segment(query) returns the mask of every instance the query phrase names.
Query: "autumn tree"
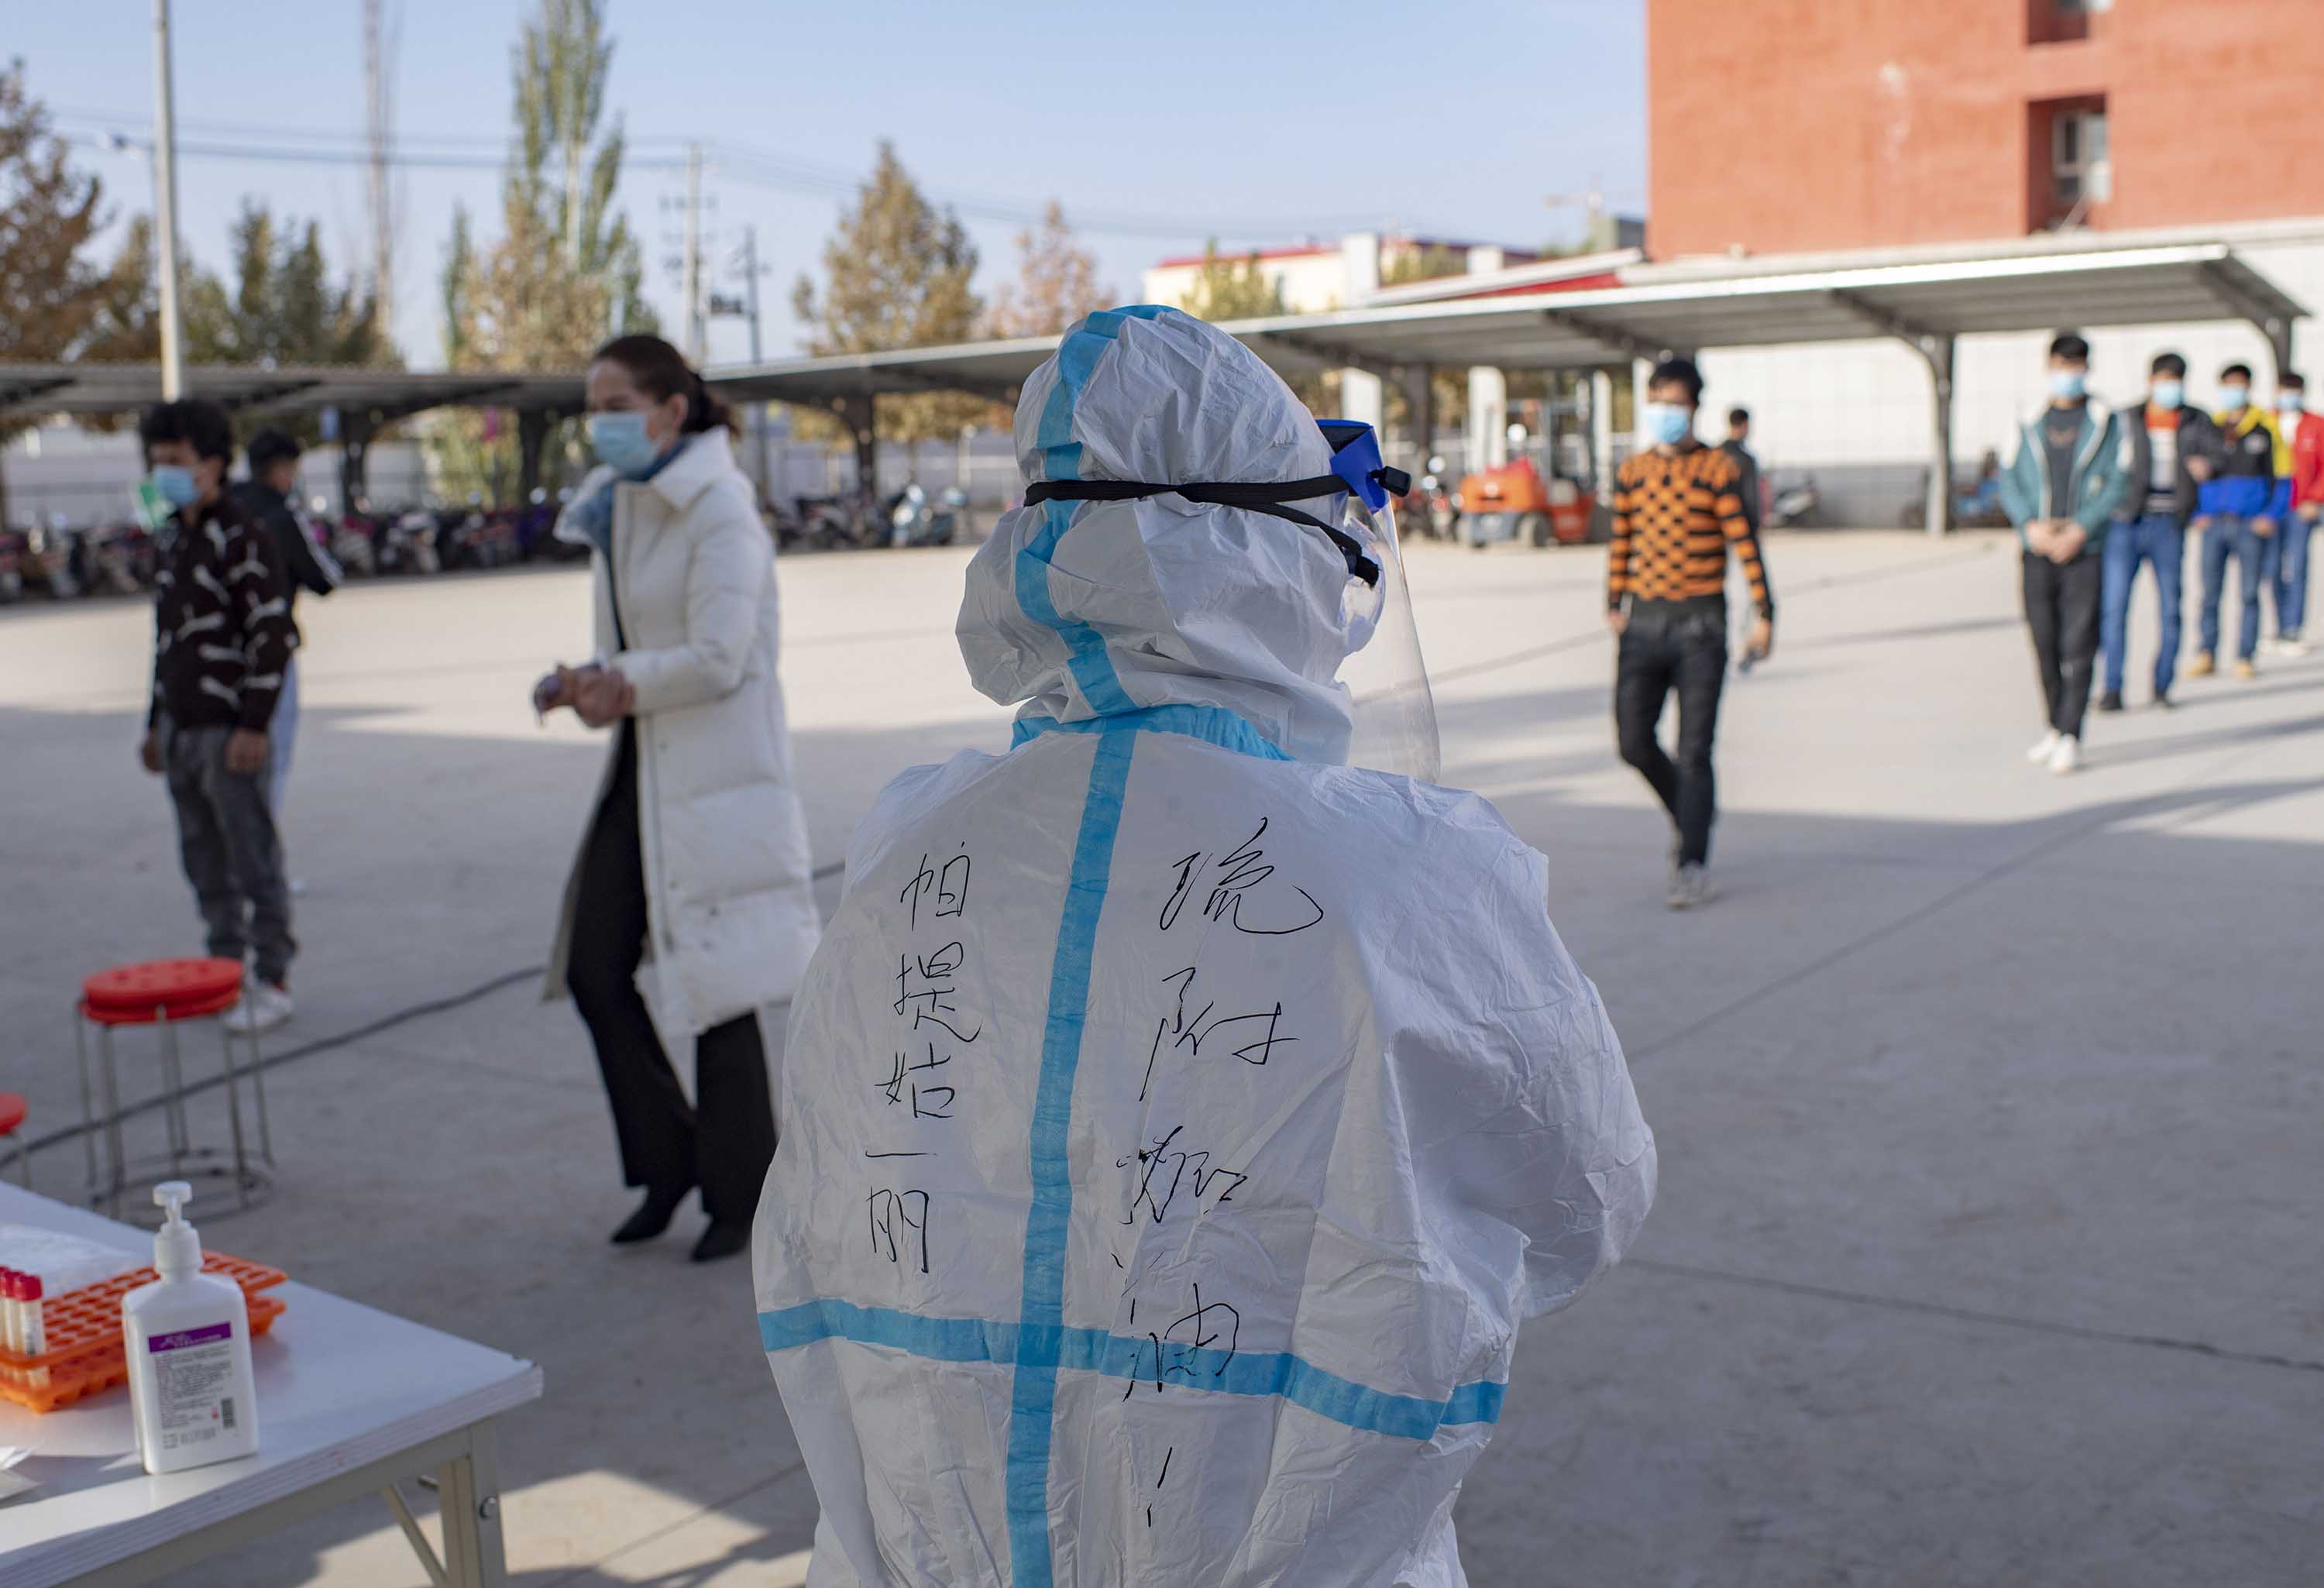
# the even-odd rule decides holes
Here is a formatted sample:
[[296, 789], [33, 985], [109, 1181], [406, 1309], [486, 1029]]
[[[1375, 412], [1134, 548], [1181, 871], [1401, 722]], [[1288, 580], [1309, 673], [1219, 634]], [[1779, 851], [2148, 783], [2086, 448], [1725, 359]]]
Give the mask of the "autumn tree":
[[1269, 279], [1263, 272], [1257, 250], [1241, 258], [1222, 255], [1215, 238], [1206, 243], [1198, 272], [1181, 300], [1181, 307], [1199, 319], [1213, 321], [1277, 316], [1287, 312], [1279, 279]]
[[[900, 162], [892, 143], [881, 141], [872, 174], [862, 183], [823, 249], [824, 287], [802, 275], [793, 287], [793, 312], [809, 328], [808, 350], [818, 355], [890, 350], [966, 341], [975, 337], [983, 306], [971, 285], [980, 256], [954, 213], [935, 208]], [[877, 398], [871, 429], [861, 427], [862, 412], [833, 415], [855, 441], [861, 479], [870, 485], [873, 437], [905, 442], [956, 436], [962, 429], [992, 419], [992, 403], [964, 393], [927, 392]], [[801, 414], [800, 434], [832, 433], [827, 420]]]
[[[618, 116], [601, 133], [613, 42], [605, 33], [604, 0], [541, 0], [512, 49], [514, 137], [502, 187], [502, 235], [488, 247], [477, 245], [465, 208], [456, 207], [453, 235], [441, 282], [446, 364], [456, 370], [576, 368], [610, 336], [655, 328], [641, 296], [642, 270], [636, 239], [613, 203], [625, 143]], [[449, 410], [432, 417], [428, 428], [430, 474], [438, 490], [455, 496], [506, 490], [517, 469], [515, 427], [496, 416]], [[577, 456], [577, 438], [570, 425], [550, 445], [571, 459]]]
[[[77, 171], [68, 161], [66, 144], [51, 131], [45, 108], [27, 94], [23, 65], [20, 60], [0, 72], [0, 359], [46, 362], [76, 353], [97, 310], [100, 276], [82, 257], [83, 250], [102, 221], [99, 179]], [[24, 422], [0, 422], [0, 443]]]
[[1112, 291], [1097, 283], [1095, 254], [1079, 246], [1059, 203], [1050, 201], [1038, 232], [1029, 228], [1018, 234], [1019, 265], [1017, 281], [996, 290], [988, 319], [989, 334], [999, 338], [1059, 335], [1085, 314], [1114, 302]]

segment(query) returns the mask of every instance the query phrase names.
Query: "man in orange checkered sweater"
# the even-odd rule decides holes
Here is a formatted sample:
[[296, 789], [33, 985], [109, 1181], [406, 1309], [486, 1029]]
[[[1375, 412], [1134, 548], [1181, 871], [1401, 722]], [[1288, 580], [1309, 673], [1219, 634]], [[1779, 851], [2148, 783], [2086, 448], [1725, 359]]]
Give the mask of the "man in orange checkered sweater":
[[[1774, 603], [1756, 531], [1741, 499], [1738, 465], [1723, 451], [1702, 445], [1693, 433], [1703, 379], [1692, 360], [1674, 356], [1655, 365], [1638, 431], [1642, 447], [1618, 471], [1608, 574], [1608, 623], [1619, 640], [1614, 711], [1621, 757], [1643, 774], [1669, 813], [1675, 828], [1668, 901], [1674, 909], [1698, 906], [1713, 897], [1706, 866], [1716, 813], [1713, 743], [1727, 662], [1728, 616], [1725, 587], [1729, 546], [1738, 552], [1757, 614], [1748, 647], [1755, 660], [1773, 649]], [[1680, 697], [1675, 760], [1658, 743], [1657, 724], [1672, 690]]]

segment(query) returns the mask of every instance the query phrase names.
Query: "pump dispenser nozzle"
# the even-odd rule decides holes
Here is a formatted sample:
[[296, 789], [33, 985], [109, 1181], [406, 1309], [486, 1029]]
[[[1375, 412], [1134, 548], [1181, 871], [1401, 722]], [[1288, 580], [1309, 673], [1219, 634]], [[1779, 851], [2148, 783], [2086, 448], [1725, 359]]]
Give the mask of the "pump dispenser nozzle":
[[192, 1186], [180, 1180], [158, 1183], [152, 1193], [154, 1203], [165, 1209], [165, 1221], [155, 1235], [155, 1269], [165, 1279], [196, 1273], [202, 1268], [202, 1249], [197, 1231], [183, 1219], [183, 1205], [192, 1198]]

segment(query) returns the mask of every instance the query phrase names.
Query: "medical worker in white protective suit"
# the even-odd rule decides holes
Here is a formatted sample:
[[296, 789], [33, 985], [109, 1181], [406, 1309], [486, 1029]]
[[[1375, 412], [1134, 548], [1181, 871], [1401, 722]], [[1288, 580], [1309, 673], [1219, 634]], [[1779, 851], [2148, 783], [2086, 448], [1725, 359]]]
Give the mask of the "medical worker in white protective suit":
[[[1176, 310], [1142, 307], [1089, 315], [1025, 386], [1015, 429], [1028, 493], [971, 563], [958, 638], [977, 688], [1019, 710], [1012, 750], [908, 771], [877, 799], [855, 836], [844, 896], [796, 1000], [778, 1112], [784, 1127], [754, 1229], [760, 1330], [821, 1505], [810, 1588], [1383, 1587], [1462, 1583], [1451, 1517], [1459, 1483], [1492, 1434], [1521, 1321], [1569, 1302], [1632, 1241], [1653, 1196], [1655, 1154], [1606, 1013], [1546, 918], [1547, 866], [1483, 800], [1396, 773], [1434, 771], [1434, 736], [1374, 441], [1365, 426], [1323, 426], [1236, 340]], [[1351, 691], [1356, 649], [1390, 664]]]

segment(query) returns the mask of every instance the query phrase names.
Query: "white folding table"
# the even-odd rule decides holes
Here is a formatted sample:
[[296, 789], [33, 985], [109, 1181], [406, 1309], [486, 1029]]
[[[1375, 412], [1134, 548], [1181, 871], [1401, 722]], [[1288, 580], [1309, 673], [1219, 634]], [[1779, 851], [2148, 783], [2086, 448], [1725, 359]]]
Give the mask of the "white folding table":
[[[0, 1508], [0, 1583], [21, 1588], [70, 1583], [127, 1588], [271, 1533], [303, 1517], [370, 1492], [383, 1493], [438, 1588], [498, 1588], [505, 1580], [495, 1454], [495, 1417], [541, 1395], [537, 1365], [292, 1282], [278, 1291], [289, 1308], [254, 1346], [261, 1448], [251, 1457], [161, 1477], [145, 1475], [138, 1457], [125, 1386], [42, 1417], [0, 1401], [0, 1445], [33, 1451], [15, 1470], [41, 1488]], [[0, 1222], [38, 1225], [113, 1244], [152, 1260], [150, 1233], [0, 1184]], [[433, 1473], [439, 1490], [442, 1548], [431, 1546], [397, 1485]], [[229, 1223], [215, 1231], [219, 1250], [235, 1251]]]

